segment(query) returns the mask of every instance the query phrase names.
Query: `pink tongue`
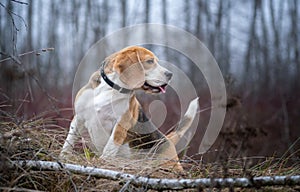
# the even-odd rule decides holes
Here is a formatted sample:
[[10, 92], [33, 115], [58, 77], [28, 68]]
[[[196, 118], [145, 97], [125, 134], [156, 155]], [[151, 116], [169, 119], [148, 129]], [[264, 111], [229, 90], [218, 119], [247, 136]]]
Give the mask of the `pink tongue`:
[[163, 94], [164, 93], [166, 92], [165, 88], [164, 88], [160, 86], [159, 88]]

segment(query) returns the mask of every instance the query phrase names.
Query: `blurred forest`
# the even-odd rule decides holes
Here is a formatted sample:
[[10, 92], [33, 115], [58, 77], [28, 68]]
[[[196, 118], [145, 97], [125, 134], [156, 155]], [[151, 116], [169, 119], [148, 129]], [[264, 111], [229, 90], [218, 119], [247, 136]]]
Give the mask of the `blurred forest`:
[[[54, 0], [32, 1], [0, 0], [0, 7], [0, 95], [0, 116], [5, 116], [6, 111], [11, 111], [21, 118], [27, 119], [46, 110], [57, 110], [61, 108], [72, 108], [72, 85], [77, 67], [86, 52], [94, 43], [114, 31], [127, 26], [144, 23], [157, 23], [177, 26], [193, 34], [205, 44], [217, 60], [227, 84], [228, 104], [228, 109], [223, 129], [217, 142], [209, 153], [213, 157], [215, 153], [228, 150], [227, 145], [232, 147], [231, 156], [273, 156], [279, 156], [286, 152], [299, 152], [299, 143], [293, 144], [300, 137], [300, 90], [300, 60], [299, 56], [300, 46], [300, 12], [300, 1], [262, 0], [235, 1], [231, 0], [193, 0], [189, 1], [179, 0], [175, 1], [167, 0], [145, 0], [83, 1], [79, 0], [69, 1]], [[191, 79], [200, 95], [202, 107], [209, 106], [210, 97], [208, 89], [203, 87], [199, 81], [199, 72], [193, 70], [193, 65], [183, 58], [179, 64], [175, 51], [161, 51], [157, 50], [156, 54], [174, 63], [178, 63], [178, 68], [185, 68], [185, 72]], [[192, 142], [188, 154], [194, 155], [201, 141], [203, 130], [207, 125], [209, 117], [209, 110], [201, 114], [199, 131]], [[72, 109], [67, 113], [59, 113], [63, 118], [71, 119]], [[174, 125], [174, 118], [167, 121]], [[177, 104], [168, 100], [170, 106]], [[8, 100], [13, 106], [6, 106]]]

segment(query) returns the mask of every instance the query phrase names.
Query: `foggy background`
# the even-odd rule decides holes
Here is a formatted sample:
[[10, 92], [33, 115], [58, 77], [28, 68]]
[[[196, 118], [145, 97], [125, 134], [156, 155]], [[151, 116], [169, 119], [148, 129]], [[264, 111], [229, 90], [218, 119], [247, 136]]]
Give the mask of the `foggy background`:
[[[55, 110], [58, 116], [68, 119], [61, 124], [67, 128], [72, 115], [72, 85], [77, 67], [88, 49], [99, 40], [109, 34], [123, 27], [145, 23], [156, 23], [173, 25], [192, 33], [206, 45], [217, 61], [227, 84], [228, 104], [228, 110], [224, 126], [218, 140], [207, 156], [212, 157], [222, 152], [233, 157], [240, 156], [279, 156], [287, 151], [291, 153], [298, 152], [299, 143], [292, 144], [300, 137], [300, 97], [299, 87], [300, 64], [299, 53], [300, 16], [299, 12], [300, 2], [296, 0], [285, 1], [277, 0], [257, 0], [249, 1], [215, 0], [210, 1], [200, 0], [185, 1], [181, 0], [174, 1], [168, 0], [145, 0], [83, 1], [79, 0], [69, 1], [54, 0], [34, 1], [24, 1], [0, 0], [0, 79], [1, 105], [0, 112], [2, 116], [7, 111], [12, 111], [22, 119], [28, 119], [46, 110]], [[151, 50], [160, 58], [175, 64], [186, 73], [194, 84], [201, 99], [200, 104], [202, 109], [211, 105], [209, 92], [201, 75], [190, 61], [175, 51], [163, 47], [153, 46]], [[168, 116], [161, 130], [168, 128], [176, 122], [180, 113], [176, 112], [179, 100], [171, 89], [166, 95], [161, 96], [169, 108]], [[188, 150], [188, 155], [195, 155], [209, 119], [209, 111], [201, 113], [200, 125], [197, 133]], [[145, 96], [142, 100], [152, 100]], [[5, 106], [8, 99], [11, 105]], [[31, 54], [19, 55], [33, 51]], [[58, 109], [68, 108], [62, 112]], [[142, 104], [147, 108], [147, 102]]]

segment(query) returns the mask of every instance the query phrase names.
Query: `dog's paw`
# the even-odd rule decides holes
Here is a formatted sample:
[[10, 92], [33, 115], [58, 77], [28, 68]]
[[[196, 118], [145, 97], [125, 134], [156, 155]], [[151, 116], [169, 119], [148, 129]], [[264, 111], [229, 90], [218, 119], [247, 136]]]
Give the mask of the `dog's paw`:
[[116, 156], [118, 150], [114, 149], [110, 149], [112, 150], [107, 150], [100, 156], [100, 160], [101, 159], [105, 160], [110, 159]]

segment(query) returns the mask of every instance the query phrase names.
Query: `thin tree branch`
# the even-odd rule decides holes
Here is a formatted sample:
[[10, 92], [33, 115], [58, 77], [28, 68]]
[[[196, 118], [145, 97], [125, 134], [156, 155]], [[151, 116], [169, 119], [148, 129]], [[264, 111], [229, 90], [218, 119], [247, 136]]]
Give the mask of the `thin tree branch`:
[[[18, 57], [20, 57], [32, 54], [36, 54], [38, 57], [41, 53], [42, 52], [52, 51], [55, 49], [53, 48], [41, 48], [43, 49], [39, 49], [23, 53], [19, 54]], [[16, 62], [16, 63], [21, 64], [21, 61], [17, 58], [16, 57], [0, 51], [0, 54], [6, 56], [7, 58], [0, 60], [0, 63], [11, 59]]]
[[13, 15], [14, 16], [15, 16], [21, 20], [26, 28], [27, 28], [27, 25], [25, 21], [22, 17], [6, 7], [5, 5], [0, 2], [0, 6], [2, 6], [6, 11], [8, 13], [12, 20], [13, 25], [16, 30], [16, 31], [20, 31], [19, 30], [16, 25], [14, 21]]
[[30, 5], [26, 2], [23, 2], [18, 0], [10, 0], [13, 2], [26, 5]]
[[43, 191], [37, 190], [32, 190], [24, 188], [14, 187], [13, 188], [9, 187], [0, 187], [0, 190], [7, 191], [13, 191], [18, 192], [16, 191], [25, 192], [41, 192]]
[[290, 176], [267, 176], [248, 178], [211, 178], [189, 179], [163, 179], [143, 177], [110, 170], [84, 166], [71, 164], [67, 164], [58, 162], [23, 160], [25, 161], [12, 161], [9, 165], [10, 168], [20, 167], [38, 170], [46, 170], [57, 171], [66, 170], [73, 173], [84, 175], [86, 175], [114, 180], [120, 180], [125, 182], [123, 183], [131, 184], [138, 187], [144, 186], [148, 189], [164, 190], [171, 189], [175, 190], [193, 188], [206, 188], [215, 187], [219, 188], [234, 187], [240, 187], [247, 188], [252, 187], [275, 186], [280, 186], [287, 185], [291, 186], [296, 185], [300, 185], [300, 175]]

